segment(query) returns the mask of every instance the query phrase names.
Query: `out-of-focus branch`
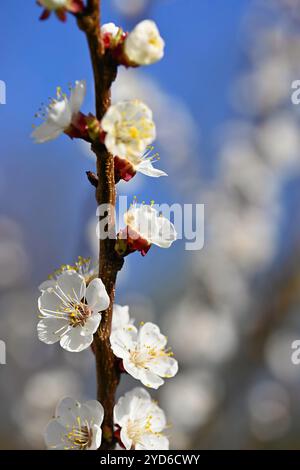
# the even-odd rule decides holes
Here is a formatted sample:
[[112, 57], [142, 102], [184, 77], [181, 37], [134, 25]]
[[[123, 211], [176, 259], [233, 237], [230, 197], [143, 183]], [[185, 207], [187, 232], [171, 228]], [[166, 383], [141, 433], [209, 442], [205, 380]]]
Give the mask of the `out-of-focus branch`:
[[[97, 158], [97, 175], [98, 179], [96, 191], [96, 197], [98, 205], [106, 205], [108, 209], [108, 231], [110, 237], [100, 241], [99, 268], [99, 276], [103, 281], [111, 300], [110, 307], [103, 313], [101, 323], [97, 332], [94, 337], [94, 348], [96, 360], [97, 376], [97, 397], [103, 406], [105, 411], [103, 430], [102, 448], [110, 449], [113, 445], [113, 410], [115, 402], [115, 394], [120, 378], [120, 373], [110, 346], [110, 338], [113, 306], [115, 294], [115, 284], [118, 271], [122, 268], [123, 260], [118, 257], [114, 248], [116, 239], [114, 212], [116, 196], [114, 173], [114, 159], [102, 143], [93, 143], [92, 148]], [[100, 20], [100, 14], [101, 0], [88, 0], [86, 9], [77, 19], [79, 28], [85, 33], [89, 48], [93, 69], [95, 84], [96, 108], [96, 116], [100, 122], [111, 103], [110, 89], [117, 73], [117, 65], [110, 56], [105, 53], [101, 37]]]

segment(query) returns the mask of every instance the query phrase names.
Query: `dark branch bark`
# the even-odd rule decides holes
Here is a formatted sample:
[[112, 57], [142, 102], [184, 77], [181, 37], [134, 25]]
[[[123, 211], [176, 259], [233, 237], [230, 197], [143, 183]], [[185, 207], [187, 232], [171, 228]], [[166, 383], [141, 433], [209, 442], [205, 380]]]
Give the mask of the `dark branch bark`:
[[[122, 268], [124, 260], [118, 257], [114, 249], [116, 236], [115, 229], [114, 209], [116, 201], [116, 195], [114, 175], [114, 163], [113, 156], [109, 154], [105, 146], [99, 143], [91, 146], [97, 158], [97, 171], [98, 183], [96, 191], [96, 198], [98, 205], [106, 204], [110, 207], [108, 231], [111, 237], [100, 241], [99, 268], [99, 276], [104, 283], [111, 300], [111, 304], [107, 311], [103, 312], [101, 324], [94, 338], [94, 348], [96, 360], [97, 378], [97, 397], [103, 406], [105, 411], [103, 427], [102, 449], [110, 449], [113, 445], [113, 410], [115, 402], [115, 395], [120, 377], [120, 372], [110, 346], [110, 338], [113, 306], [115, 294], [115, 285], [118, 271]], [[89, 0], [83, 14], [79, 16], [77, 20], [79, 28], [86, 34], [92, 63], [95, 82], [96, 110], [96, 116], [100, 122], [111, 103], [110, 88], [117, 75], [117, 65], [110, 56], [105, 53], [100, 33], [100, 0]]]

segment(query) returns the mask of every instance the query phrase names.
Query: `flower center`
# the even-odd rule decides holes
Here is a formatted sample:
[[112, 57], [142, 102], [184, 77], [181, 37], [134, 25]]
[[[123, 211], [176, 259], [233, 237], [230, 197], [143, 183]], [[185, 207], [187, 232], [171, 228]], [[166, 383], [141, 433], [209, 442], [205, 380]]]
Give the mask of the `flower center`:
[[81, 426], [78, 422], [78, 426], [73, 426], [66, 436], [67, 440], [69, 441], [71, 445], [71, 449], [74, 448], [81, 450], [84, 450], [90, 447], [92, 443], [93, 432], [92, 431], [89, 427], [88, 425], [84, 426]]
[[144, 432], [143, 428], [140, 421], [136, 420], [132, 421], [133, 420], [129, 420], [127, 424], [127, 431], [128, 437], [132, 440], [134, 445], [138, 443], [140, 440]]
[[71, 308], [66, 309], [68, 310], [70, 326], [75, 327], [80, 326], [84, 326], [88, 318], [91, 316], [92, 312], [88, 305], [81, 303], [72, 303], [70, 307]]
[[151, 137], [153, 128], [153, 124], [148, 120], [144, 118], [141, 118], [137, 120], [131, 120], [129, 121], [123, 120], [120, 122], [116, 123], [116, 140], [126, 143], [130, 143], [133, 139], [135, 141], [139, 140], [143, 140]]
[[130, 358], [133, 364], [137, 367], [145, 368], [147, 363], [147, 356], [140, 351], [138, 350], [132, 350], [130, 354]]
[[159, 38], [156, 36], [151, 36], [149, 39], [149, 44], [154, 46], [159, 47], [160, 43]]

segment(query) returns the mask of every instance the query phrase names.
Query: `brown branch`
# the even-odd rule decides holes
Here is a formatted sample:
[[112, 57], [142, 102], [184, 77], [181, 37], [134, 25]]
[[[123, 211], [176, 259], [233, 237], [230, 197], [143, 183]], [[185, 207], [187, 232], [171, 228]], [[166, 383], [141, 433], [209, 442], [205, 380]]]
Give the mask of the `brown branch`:
[[[105, 411], [103, 430], [102, 449], [111, 449], [113, 445], [113, 410], [115, 402], [115, 395], [120, 377], [119, 369], [110, 346], [110, 338], [113, 306], [115, 294], [115, 285], [118, 271], [122, 268], [124, 261], [116, 253], [114, 249], [116, 236], [115, 231], [114, 209], [116, 201], [116, 195], [114, 175], [114, 162], [113, 157], [101, 143], [93, 143], [92, 148], [97, 158], [97, 169], [98, 185], [96, 191], [96, 198], [98, 205], [107, 204], [110, 208], [108, 220], [108, 232], [111, 237], [100, 241], [99, 270], [99, 276], [103, 281], [111, 300], [110, 308], [102, 314], [102, 320], [98, 330], [94, 337], [94, 348], [96, 360], [97, 380], [97, 397], [103, 406]], [[86, 9], [77, 19], [79, 28], [86, 34], [94, 73], [96, 104], [96, 116], [100, 122], [111, 103], [110, 88], [117, 75], [117, 65], [110, 56], [105, 53], [100, 33], [100, 6], [101, 0], [88, 0]]]

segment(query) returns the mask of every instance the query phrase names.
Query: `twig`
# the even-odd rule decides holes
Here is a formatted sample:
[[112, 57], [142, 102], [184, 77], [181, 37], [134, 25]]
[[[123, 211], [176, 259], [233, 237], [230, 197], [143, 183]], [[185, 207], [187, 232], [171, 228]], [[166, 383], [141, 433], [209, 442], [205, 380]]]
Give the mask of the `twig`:
[[91, 171], [87, 171], [86, 174], [89, 181], [92, 185], [93, 186], [96, 188], [98, 187], [99, 178], [98, 177], [95, 173]]
[[[105, 146], [100, 143], [93, 143], [92, 148], [97, 158], [97, 171], [98, 183], [96, 191], [96, 198], [98, 205], [106, 204], [109, 208], [108, 227], [109, 238], [100, 241], [99, 268], [99, 276], [102, 280], [110, 297], [111, 303], [109, 308], [102, 315], [102, 320], [99, 328], [94, 337], [94, 346], [97, 374], [97, 397], [103, 406], [105, 411], [103, 427], [103, 436], [101, 449], [111, 449], [113, 445], [113, 410], [115, 402], [115, 395], [120, 377], [120, 372], [110, 346], [110, 338], [113, 306], [115, 294], [115, 285], [118, 271], [122, 268], [124, 260], [117, 255], [114, 248], [116, 235], [115, 230], [114, 210], [116, 199], [113, 156], [109, 154]], [[105, 53], [100, 32], [100, 12], [101, 0], [88, 0], [86, 9], [77, 19], [79, 28], [86, 34], [94, 73], [96, 104], [96, 118], [101, 121], [111, 102], [110, 88], [117, 75], [117, 65], [109, 55]]]

